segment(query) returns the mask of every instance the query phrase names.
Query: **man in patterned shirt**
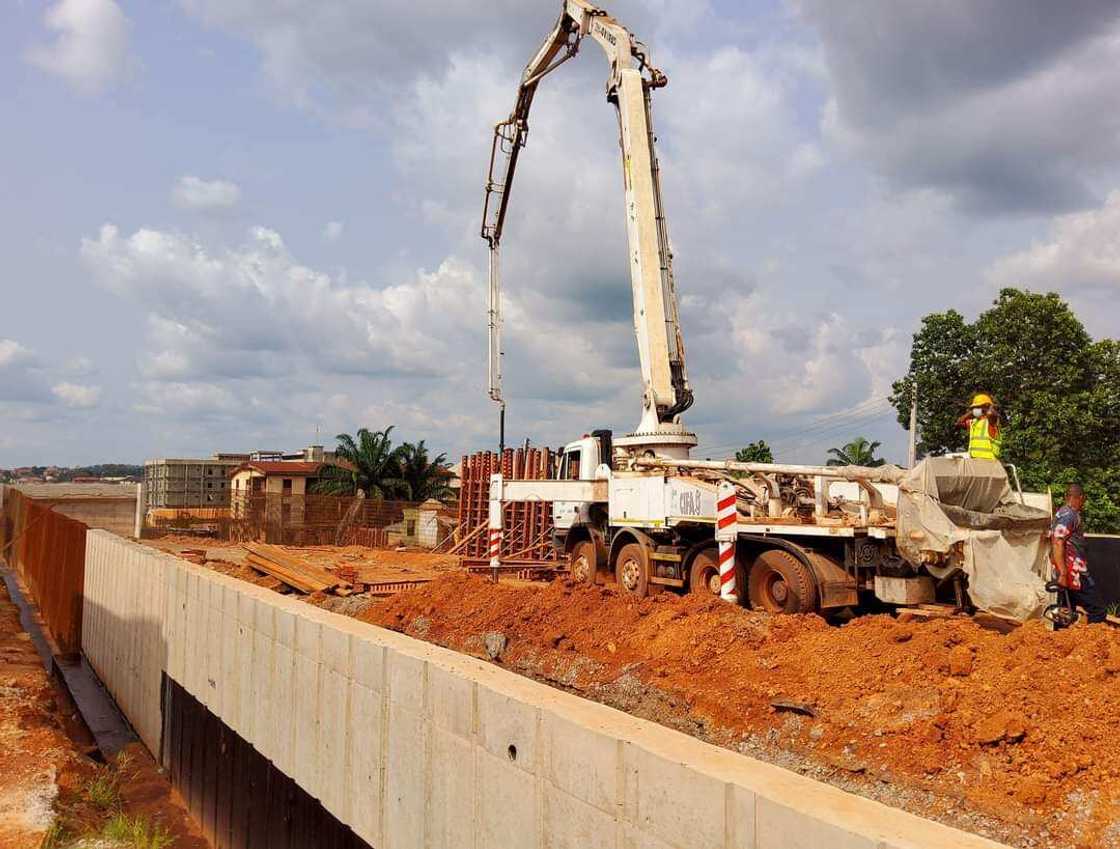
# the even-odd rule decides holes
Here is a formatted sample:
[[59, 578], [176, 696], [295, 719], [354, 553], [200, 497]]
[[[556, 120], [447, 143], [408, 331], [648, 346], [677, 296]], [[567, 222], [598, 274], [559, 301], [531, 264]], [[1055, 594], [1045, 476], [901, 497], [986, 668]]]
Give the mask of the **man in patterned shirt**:
[[1105, 622], [1107, 612], [1097, 591], [1087, 563], [1087, 547], [1082, 525], [1081, 512], [1086, 498], [1081, 484], [1073, 483], [1067, 488], [1065, 502], [1055, 516], [1051, 531], [1051, 561], [1056, 571], [1058, 584], [1069, 591], [1071, 603], [1085, 609], [1089, 623]]

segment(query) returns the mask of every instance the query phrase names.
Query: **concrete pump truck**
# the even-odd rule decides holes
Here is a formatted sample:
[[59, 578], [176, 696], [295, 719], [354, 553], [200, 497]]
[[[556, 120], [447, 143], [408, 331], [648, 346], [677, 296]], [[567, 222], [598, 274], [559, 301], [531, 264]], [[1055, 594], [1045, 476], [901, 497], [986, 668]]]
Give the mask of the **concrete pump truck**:
[[490, 504], [492, 564], [497, 567], [503, 503], [514, 501], [545, 501], [553, 503], [554, 543], [577, 581], [597, 581], [613, 574], [622, 591], [641, 597], [664, 588], [712, 594], [774, 612], [826, 612], [853, 607], [871, 596], [900, 605], [933, 601], [938, 590], [930, 566], [950, 567], [963, 557], [959, 545], [944, 551], [901, 551], [896, 544], [896, 506], [900, 468], [871, 468], [784, 465], [690, 460], [697, 439], [680, 418], [692, 404], [652, 122], [651, 96], [669, 80], [651, 61], [648, 49], [613, 17], [585, 0], [564, 0], [559, 19], [523, 72], [512, 114], [495, 126], [481, 232], [489, 247], [489, 395], [498, 405], [503, 445], [505, 403], [502, 392], [500, 248], [516, 166], [527, 139], [529, 111], [541, 80], [575, 55], [588, 36], [605, 51], [610, 67], [605, 93], [618, 114], [634, 322], [642, 379], [642, 410], [636, 430], [624, 436], [598, 429], [563, 447], [554, 480], [491, 480]]

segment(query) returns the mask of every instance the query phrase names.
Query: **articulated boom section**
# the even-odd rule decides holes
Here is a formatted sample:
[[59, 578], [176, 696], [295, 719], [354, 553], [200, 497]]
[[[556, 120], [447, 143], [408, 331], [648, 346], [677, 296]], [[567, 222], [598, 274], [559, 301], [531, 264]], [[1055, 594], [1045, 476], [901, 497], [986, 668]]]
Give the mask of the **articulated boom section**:
[[501, 292], [499, 252], [517, 160], [527, 140], [529, 113], [539, 80], [576, 54], [583, 38], [590, 36], [603, 48], [611, 65], [606, 98], [616, 106], [619, 120], [635, 328], [643, 383], [643, 411], [636, 433], [617, 439], [615, 444], [631, 455], [651, 454], [684, 459], [697, 439], [680, 424], [680, 415], [692, 405], [693, 397], [687, 378], [667, 226], [664, 213], [651, 117], [650, 93], [668, 83], [667, 76], [649, 62], [645, 49], [615, 18], [584, 0], [566, 0], [557, 23], [523, 73], [514, 108], [509, 117], [496, 125], [487, 182], [481, 234], [490, 249], [489, 324], [490, 331], [489, 396], [504, 407], [501, 385]]

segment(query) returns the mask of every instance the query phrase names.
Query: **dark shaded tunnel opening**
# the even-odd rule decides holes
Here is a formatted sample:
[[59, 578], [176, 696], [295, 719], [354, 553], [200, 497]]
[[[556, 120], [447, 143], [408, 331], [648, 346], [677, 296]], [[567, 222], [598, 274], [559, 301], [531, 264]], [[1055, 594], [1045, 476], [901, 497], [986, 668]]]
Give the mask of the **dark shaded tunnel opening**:
[[161, 760], [171, 782], [214, 849], [369, 849], [373, 848], [324, 808], [321, 802], [308, 794], [164, 671], [162, 678], [161, 704], [163, 725]]

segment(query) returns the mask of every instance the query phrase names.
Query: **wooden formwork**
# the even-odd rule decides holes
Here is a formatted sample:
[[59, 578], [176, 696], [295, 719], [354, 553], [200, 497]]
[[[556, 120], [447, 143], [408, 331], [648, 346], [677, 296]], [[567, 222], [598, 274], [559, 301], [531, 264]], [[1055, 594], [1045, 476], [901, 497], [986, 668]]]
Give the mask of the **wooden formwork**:
[[[505, 449], [501, 456], [493, 452], [481, 452], [462, 458], [457, 543], [452, 550], [467, 559], [488, 557], [488, 537], [483, 531], [488, 523], [490, 476], [499, 471], [506, 480], [532, 480], [553, 478], [554, 453], [549, 448]], [[552, 546], [552, 502], [507, 503], [504, 508], [502, 558], [528, 562], [552, 562], [557, 558]]]

